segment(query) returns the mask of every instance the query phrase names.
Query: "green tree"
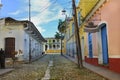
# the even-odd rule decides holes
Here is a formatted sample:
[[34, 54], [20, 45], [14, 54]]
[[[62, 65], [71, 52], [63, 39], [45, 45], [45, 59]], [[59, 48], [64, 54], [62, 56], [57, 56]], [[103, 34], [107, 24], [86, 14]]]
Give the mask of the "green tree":
[[57, 39], [61, 39], [61, 55], [63, 55], [62, 52], [62, 41], [64, 38], [65, 26], [65, 21], [63, 21], [60, 19], [59, 18], [58, 27], [58, 31], [60, 32], [56, 32], [55, 37]]
[[66, 29], [65, 22], [66, 21], [62, 21], [60, 18], [58, 24], [58, 29], [60, 33], [65, 33], [65, 27]]
[[57, 39], [61, 39], [61, 34], [58, 32], [56, 32], [55, 37]]

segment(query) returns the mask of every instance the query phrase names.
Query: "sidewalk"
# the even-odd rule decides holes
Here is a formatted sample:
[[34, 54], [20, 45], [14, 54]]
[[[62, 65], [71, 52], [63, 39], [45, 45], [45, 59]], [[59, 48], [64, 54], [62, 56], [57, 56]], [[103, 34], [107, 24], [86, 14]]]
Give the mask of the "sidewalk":
[[[104, 68], [92, 65], [85, 62], [83, 62], [83, 66], [88, 69], [106, 78], [109, 80], [120, 80], [120, 74], [113, 72]], [[78, 62], [74, 59], [68, 56], [64, 55], [65, 57], [76, 63]]]
[[14, 70], [15, 69], [0, 69], [0, 76], [10, 72]]

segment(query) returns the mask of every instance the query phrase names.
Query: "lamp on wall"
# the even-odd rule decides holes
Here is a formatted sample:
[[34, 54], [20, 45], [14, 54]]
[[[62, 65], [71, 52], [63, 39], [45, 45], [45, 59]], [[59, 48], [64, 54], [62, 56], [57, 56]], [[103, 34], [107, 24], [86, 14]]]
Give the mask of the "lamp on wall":
[[64, 8], [62, 11], [62, 15], [65, 15], [66, 14], [66, 10]]

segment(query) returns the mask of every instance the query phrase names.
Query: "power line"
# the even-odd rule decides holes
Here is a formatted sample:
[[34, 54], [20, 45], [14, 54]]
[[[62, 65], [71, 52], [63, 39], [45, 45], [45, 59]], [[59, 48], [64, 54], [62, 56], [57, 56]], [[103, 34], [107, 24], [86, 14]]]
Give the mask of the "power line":
[[[67, 1], [69, 2], [61, 3], [61, 5], [70, 5], [68, 4], [72, 3], [72, 1]], [[47, 6], [43, 8], [42, 8], [40, 12], [44, 12], [47, 8], [51, 6], [52, 5], [48, 6], [50, 5]], [[56, 3], [58, 0], [55, 0], [52, 4]], [[64, 8], [67, 9], [72, 9], [70, 8]]]
[[41, 11], [47, 7], [49, 6], [49, 2], [44, 5], [48, 5], [43, 7], [39, 10]]
[[[48, 10], [48, 7], [52, 6], [50, 5], [49, 5], [43, 9], [42, 8], [42, 12], [41, 10], [40, 13], [44, 12], [47, 8]], [[57, 1], [58, 0], [56, 0], [51, 4], [55, 4]]]

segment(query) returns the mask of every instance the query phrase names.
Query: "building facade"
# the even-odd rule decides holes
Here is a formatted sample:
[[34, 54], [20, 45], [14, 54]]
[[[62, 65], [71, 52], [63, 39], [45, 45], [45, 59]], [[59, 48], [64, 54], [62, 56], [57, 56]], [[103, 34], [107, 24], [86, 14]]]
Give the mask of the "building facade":
[[[0, 48], [3, 48], [5, 50], [5, 54], [6, 58], [18, 57], [18, 61], [26, 61], [31, 60], [37, 58], [42, 55], [43, 49], [43, 44], [45, 41], [45, 40], [35, 26], [32, 22], [26, 21], [19, 21], [9, 17], [5, 18], [0, 19]], [[17, 54], [14, 54], [15, 53]]]
[[[120, 38], [119, 34], [120, 34], [119, 28], [120, 22], [120, 14], [119, 16], [120, 9], [120, 4], [119, 6], [120, 1], [118, 0], [80, 0], [76, 10], [77, 10], [77, 17], [79, 29], [80, 38], [81, 44], [82, 60], [83, 60], [88, 63], [96, 66], [100, 66], [108, 69], [112, 71], [120, 73], [120, 68], [119, 70], [120, 64], [120, 47], [119, 42], [120, 44]], [[71, 57], [77, 60], [77, 57], [72, 57], [74, 53], [73, 54], [72, 49], [76, 46], [74, 46], [70, 43], [76, 42], [75, 37], [74, 35], [74, 37], [70, 34], [72, 34], [72, 24], [74, 23], [74, 19], [73, 21], [70, 21], [68, 25], [67, 23], [66, 34], [65, 32], [66, 38], [66, 54], [67, 54]]]
[[[45, 53], [61, 53], [61, 39], [57, 39], [50, 37], [52, 38], [45, 38], [47, 42], [44, 44], [44, 47]], [[62, 42], [62, 47], [64, 47], [63, 43]], [[64, 50], [62, 49], [63, 54], [64, 52]]]
[[[82, 58], [83, 61], [85, 59], [85, 55], [87, 55], [87, 49], [86, 51], [87, 47], [85, 44], [87, 43], [85, 43], [86, 39], [85, 33], [86, 34], [84, 31], [84, 25], [85, 27], [84, 19], [89, 13], [94, 6], [97, 2], [99, 0], [80, 0], [78, 5], [76, 9], [77, 13], [77, 19], [79, 30], [81, 44], [81, 48]], [[67, 24], [66, 27], [65, 39], [66, 41], [66, 54], [77, 60], [76, 47], [76, 42], [75, 33], [75, 29], [74, 20], [72, 16], [71, 20], [69, 19], [70, 20], [65, 19], [67, 20], [66, 23]], [[90, 3], [92, 4], [89, 4]]]
[[70, 18], [66, 19], [66, 25], [67, 23], [65, 35], [66, 45], [66, 54], [70, 56], [71, 57], [76, 59], [77, 55], [76, 52], [76, 48], [75, 35], [75, 27], [73, 18]]
[[[119, 7], [120, 9], [120, 4], [119, 6], [120, 1], [118, 0], [102, 0], [97, 3], [97, 4], [91, 12], [91, 16], [89, 15], [88, 21], [86, 23], [88, 27], [85, 28], [86, 32], [89, 32], [86, 34], [87, 40], [87, 42], [86, 42], [88, 46], [88, 54], [90, 54], [86, 56], [86, 62], [87, 62], [94, 65], [99, 65], [107, 68], [113, 71], [120, 73], [120, 68], [119, 70], [120, 64], [120, 45], [119, 47], [120, 39], [119, 34], [120, 34], [119, 30], [120, 20], [120, 15], [118, 13], [120, 12]], [[90, 26], [89, 22], [93, 24], [93, 26]], [[96, 27], [93, 27], [94, 25]], [[91, 28], [92, 27], [94, 28]]]

